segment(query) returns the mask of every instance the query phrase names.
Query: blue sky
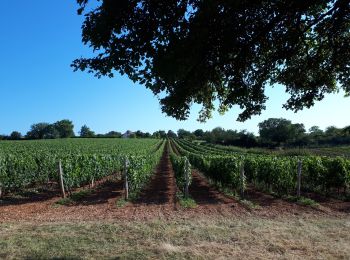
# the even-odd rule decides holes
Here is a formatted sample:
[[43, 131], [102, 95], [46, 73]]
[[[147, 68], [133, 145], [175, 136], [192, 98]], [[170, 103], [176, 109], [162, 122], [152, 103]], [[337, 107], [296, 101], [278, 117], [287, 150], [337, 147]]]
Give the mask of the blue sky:
[[8, 134], [14, 130], [18, 130], [24, 134], [28, 131], [31, 124], [39, 122], [47, 122], [51, 123], [61, 119], [69, 119], [74, 121], [76, 133], [83, 124], [87, 124], [91, 129], [98, 133], [104, 133], [113, 130], [124, 132], [129, 129], [153, 132], [159, 129], [170, 130], [177, 130], [183, 128], [190, 130], [201, 128], [207, 130], [220, 126], [226, 129], [245, 129], [257, 133], [257, 124], [270, 117], [283, 117], [299, 123], [304, 123], [307, 128], [317, 124], [322, 128], [332, 125], [343, 127], [350, 124], [350, 98], [344, 98], [342, 93], [330, 95], [310, 109], [306, 109], [296, 114], [281, 108], [287, 97], [282, 86], [271, 87], [266, 92], [269, 97], [266, 110], [262, 114], [242, 123], [236, 121], [239, 110], [234, 108], [223, 116], [215, 113], [213, 118], [204, 124], [196, 121], [200, 106], [193, 106], [190, 118], [186, 121], [178, 121], [161, 113], [160, 106], [156, 97], [148, 90], [142, 86], [134, 84], [126, 77], [118, 76], [112, 79], [96, 79], [91, 75], [81, 72], [73, 72], [69, 65], [76, 58], [90, 54], [90, 50], [81, 44], [81, 25], [84, 18], [76, 14], [77, 6], [74, 0], [33, 0], [29, 1], [17, 0], [1, 0], [0, 17], [0, 47], [1, 51], [0, 66], [0, 134]]

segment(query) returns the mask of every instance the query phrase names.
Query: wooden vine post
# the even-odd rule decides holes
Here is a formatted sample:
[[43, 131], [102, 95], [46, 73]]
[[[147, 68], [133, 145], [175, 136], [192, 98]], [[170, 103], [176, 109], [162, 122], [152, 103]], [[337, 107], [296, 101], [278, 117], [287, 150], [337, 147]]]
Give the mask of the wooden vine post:
[[300, 160], [298, 160], [297, 175], [297, 197], [300, 197], [301, 195], [301, 182], [302, 166], [302, 161]]
[[128, 200], [129, 198], [129, 192], [128, 177], [128, 173], [129, 161], [127, 157], [126, 157], [124, 161], [124, 180], [125, 196], [125, 200]]
[[[94, 188], [95, 184], [94, 176], [92, 176], [90, 182], [90, 188]], [[97, 172], [97, 168], [95, 165], [95, 175]]]
[[243, 160], [240, 166], [240, 195], [243, 200], [244, 198], [245, 182], [245, 174], [244, 167], [244, 163]]
[[185, 183], [184, 192], [185, 198], [188, 198], [189, 196], [189, 176], [191, 169], [191, 167], [189, 161], [187, 157], [185, 157], [184, 171], [185, 177]]
[[93, 188], [94, 188], [95, 184], [94, 177], [92, 177], [90, 187]]
[[64, 185], [64, 180], [63, 175], [62, 164], [61, 160], [59, 160], [58, 167], [59, 176], [60, 182], [61, 193], [63, 198], [66, 198], [66, 195]]

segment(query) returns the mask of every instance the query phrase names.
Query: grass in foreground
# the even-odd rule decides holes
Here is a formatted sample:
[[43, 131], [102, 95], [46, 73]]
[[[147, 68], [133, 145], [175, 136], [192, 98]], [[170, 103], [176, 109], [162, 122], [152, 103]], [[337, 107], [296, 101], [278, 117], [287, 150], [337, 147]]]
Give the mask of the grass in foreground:
[[313, 208], [318, 208], [319, 206], [319, 204], [315, 201], [309, 198], [303, 197], [291, 196], [287, 196], [285, 199], [289, 201], [294, 202], [301, 205], [306, 206], [315, 207]]
[[177, 199], [178, 200], [181, 207], [186, 208], [193, 208], [197, 207], [197, 203], [196, 202], [193, 198], [189, 197], [186, 198], [182, 192], [178, 192], [176, 195]]
[[297, 219], [293, 218], [272, 220], [252, 218], [247, 219], [204, 218], [199, 217], [195, 219], [182, 219], [169, 221], [161, 220], [156, 220], [145, 222], [119, 222], [45, 223], [36, 224], [26, 223], [14, 223], [0, 224], [0, 259], [48, 259], [52, 258], [65, 259], [173, 259], [254, 259], [299, 258], [332, 259], [337, 258], [350, 259], [350, 219]]
[[120, 208], [126, 206], [128, 203], [128, 201], [123, 198], [121, 198], [117, 200], [116, 201], [115, 203], [116, 207]]
[[180, 199], [179, 202], [182, 207], [187, 208], [193, 208], [197, 207], [197, 203], [191, 198], [184, 198], [184, 197]]
[[72, 205], [77, 202], [81, 201], [82, 200], [91, 194], [94, 191], [91, 189], [85, 189], [87, 190], [83, 190], [76, 192], [72, 193], [72, 194], [70, 197], [64, 198], [59, 199], [56, 203], [56, 204], [61, 205], [66, 205], [64, 206]]

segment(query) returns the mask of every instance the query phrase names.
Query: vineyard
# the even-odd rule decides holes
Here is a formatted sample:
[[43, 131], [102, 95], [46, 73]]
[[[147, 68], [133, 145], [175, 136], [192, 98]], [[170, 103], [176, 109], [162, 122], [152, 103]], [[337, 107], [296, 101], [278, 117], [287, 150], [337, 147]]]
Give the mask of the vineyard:
[[[132, 201], [138, 199], [141, 193], [157, 177], [155, 173], [157, 166], [163, 163], [165, 167], [171, 167], [173, 176], [175, 180], [174, 189], [178, 191], [177, 197], [192, 198], [197, 191], [197, 200], [206, 195], [199, 183], [207, 181], [214, 184], [218, 188], [227, 190], [237, 198], [244, 199], [248, 188], [279, 196], [298, 196], [310, 193], [322, 194], [326, 196], [333, 195], [345, 198], [349, 198], [350, 174], [350, 160], [345, 157], [297, 156], [280, 156], [265, 154], [242, 153], [222, 147], [195, 143], [182, 139], [67, 139], [61, 140], [6, 142], [0, 143], [0, 197], [9, 196], [37, 187], [45, 187], [55, 183], [57, 190], [60, 182], [62, 190], [67, 192], [69, 197], [76, 189], [88, 186], [93, 187], [95, 182], [103, 180], [109, 176], [118, 175], [123, 187], [123, 193], [126, 200]], [[153, 190], [148, 193], [157, 193], [166, 184], [154, 182]]]
[[301, 178], [299, 182], [300, 190], [306, 191], [319, 192], [327, 194], [335, 191], [339, 193], [347, 194], [350, 183], [350, 160], [343, 157], [298, 156], [279, 156], [259, 154], [241, 153], [218, 147], [195, 144], [189, 141], [177, 139], [172, 141], [179, 154], [188, 157], [192, 165], [204, 173], [210, 179], [222, 186], [226, 186], [234, 190], [238, 193], [244, 191], [249, 184], [266, 191], [280, 195], [295, 195], [297, 191], [298, 179], [298, 164], [300, 168], [299, 173]]
[[138, 140], [109, 140], [105, 139], [99, 140], [90, 140], [78, 139], [80, 140], [48, 141], [2, 142], [0, 148], [0, 195], [9, 192], [24, 190], [29, 187], [44, 185], [51, 182], [58, 182], [58, 163], [61, 162], [65, 190], [70, 191], [75, 188], [90, 184], [112, 174], [122, 172], [126, 159], [128, 163], [129, 186], [131, 195], [136, 195], [144, 185], [152, 173], [153, 169], [158, 163], [164, 147], [164, 141], [150, 139]]

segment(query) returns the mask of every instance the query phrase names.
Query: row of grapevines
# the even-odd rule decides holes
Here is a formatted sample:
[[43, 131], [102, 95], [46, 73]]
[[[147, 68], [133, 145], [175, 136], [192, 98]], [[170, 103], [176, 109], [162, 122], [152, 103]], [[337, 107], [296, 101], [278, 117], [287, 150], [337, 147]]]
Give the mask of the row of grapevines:
[[201, 171], [209, 178], [218, 183], [220, 183], [226, 186], [229, 186], [235, 189], [238, 189], [240, 185], [240, 170], [241, 158], [231, 156], [213, 155], [209, 153], [207, 155], [198, 153], [193, 149], [190, 151], [186, 149], [181, 145], [180, 146], [177, 139], [175, 142], [178, 150], [181, 154], [187, 156], [192, 164]]
[[[188, 160], [186, 157], [178, 155], [175, 153], [169, 140], [168, 147], [170, 155], [170, 158], [174, 172], [177, 186], [182, 192], [185, 192], [186, 182], [189, 186], [190, 185], [192, 181], [192, 177], [191, 166], [187, 161]], [[186, 174], [188, 179], [186, 181]]]
[[135, 198], [146, 184], [147, 184], [154, 171], [154, 169], [159, 162], [164, 151], [165, 141], [163, 141], [157, 148], [156, 150], [149, 154], [145, 155], [138, 156], [132, 155], [134, 156], [128, 156], [127, 158], [128, 162], [129, 160], [128, 173], [129, 193], [131, 198]]
[[341, 157], [331, 158], [327, 157], [309, 156], [298, 157], [288, 156], [281, 157], [281, 156], [242, 154], [237, 153], [229, 155], [218, 155], [210, 149], [205, 153], [203, 146], [197, 149], [196, 145], [176, 140], [177, 146], [181, 153], [189, 156], [191, 163], [201, 170], [212, 179], [223, 184], [238, 188], [239, 180], [239, 165], [244, 164], [244, 168], [248, 182], [258, 185], [263, 185], [270, 190], [282, 194], [290, 194], [295, 192], [297, 183], [297, 168], [298, 160], [302, 160], [302, 188], [306, 190], [315, 191], [329, 191], [332, 189], [338, 189], [343, 188], [345, 191], [350, 185], [350, 160]]

